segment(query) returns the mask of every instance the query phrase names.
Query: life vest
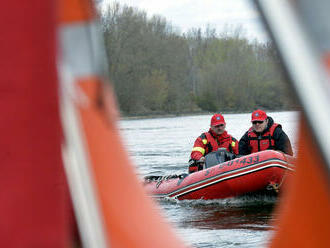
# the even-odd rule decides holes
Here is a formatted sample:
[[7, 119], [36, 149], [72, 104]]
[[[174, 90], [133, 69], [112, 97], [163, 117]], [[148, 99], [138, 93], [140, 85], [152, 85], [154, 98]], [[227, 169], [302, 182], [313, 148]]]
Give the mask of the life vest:
[[213, 136], [210, 132], [205, 132], [207, 133], [204, 133], [200, 136], [204, 144], [206, 144], [206, 146], [205, 155], [213, 151], [219, 150], [217, 149], [220, 148], [226, 148], [229, 152], [233, 153], [232, 143], [236, 144], [235, 143], [236, 140], [233, 140], [233, 137], [229, 135], [226, 136], [220, 140]]
[[[197, 151], [198, 152], [199, 152], [204, 156], [213, 151], [219, 150], [217, 149], [220, 148], [226, 148], [229, 152], [237, 154], [237, 152], [238, 151], [234, 152], [232, 148], [238, 145], [237, 140], [230, 135], [226, 132], [224, 136], [219, 139], [218, 139], [209, 132], [205, 132], [207, 133], [204, 133], [199, 137], [204, 145], [201, 147], [200, 145], [196, 146], [193, 147], [192, 153]], [[189, 161], [189, 173], [192, 173], [203, 169], [203, 164], [199, 163], [193, 159], [191, 158]]]
[[269, 149], [275, 149], [275, 141], [273, 136], [275, 128], [281, 125], [275, 123], [263, 134], [258, 136], [253, 130], [252, 127], [249, 129], [248, 134], [249, 146], [252, 154], [253, 153]]

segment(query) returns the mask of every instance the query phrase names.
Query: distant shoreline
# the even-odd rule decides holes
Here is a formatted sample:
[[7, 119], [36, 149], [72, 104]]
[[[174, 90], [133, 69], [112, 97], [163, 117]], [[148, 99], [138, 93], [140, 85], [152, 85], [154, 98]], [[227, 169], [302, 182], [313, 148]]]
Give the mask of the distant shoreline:
[[[146, 119], [165, 118], [178, 117], [185, 116], [204, 115], [211, 115], [217, 112], [208, 112], [202, 111], [200, 112], [191, 112], [183, 113], [163, 114], [159, 114], [153, 113], [142, 115], [120, 115], [120, 120], [127, 120]], [[250, 113], [253, 111], [224, 111], [220, 113], [223, 114], [239, 114]], [[296, 111], [300, 111], [296, 109], [288, 109], [286, 110], [264, 110], [267, 112], [277, 112]]]

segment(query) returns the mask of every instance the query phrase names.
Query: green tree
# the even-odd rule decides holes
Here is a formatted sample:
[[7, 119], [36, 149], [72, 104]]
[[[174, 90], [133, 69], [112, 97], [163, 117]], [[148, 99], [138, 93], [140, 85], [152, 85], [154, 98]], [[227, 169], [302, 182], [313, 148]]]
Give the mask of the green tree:
[[105, 45], [108, 56], [110, 76], [113, 82], [121, 112], [130, 115], [154, 113], [179, 113], [202, 110], [207, 111], [250, 111], [258, 107], [272, 110], [287, 109], [295, 105], [288, 96], [287, 86], [279, 69], [279, 60], [274, 46], [271, 42], [263, 43], [249, 41], [243, 36], [244, 31], [241, 27], [234, 29], [229, 26], [224, 32], [218, 34], [216, 30], [208, 26], [205, 30], [194, 28], [185, 33], [181, 34], [164, 18], [160, 16], [153, 16], [149, 19], [145, 12], [125, 5], [121, 6], [117, 3], [113, 3], [104, 14], [102, 18]]

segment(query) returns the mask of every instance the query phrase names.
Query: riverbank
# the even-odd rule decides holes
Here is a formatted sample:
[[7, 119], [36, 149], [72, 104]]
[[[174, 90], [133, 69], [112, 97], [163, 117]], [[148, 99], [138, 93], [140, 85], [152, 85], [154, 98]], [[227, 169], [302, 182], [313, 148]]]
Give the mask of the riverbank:
[[[121, 114], [120, 117], [121, 120], [126, 120], [145, 119], [164, 118], [178, 117], [182, 116], [186, 116], [205, 115], [212, 115], [216, 112], [200, 111], [197, 111], [193, 112], [173, 113], [151, 113], [140, 115], [127, 115]], [[250, 113], [254, 110], [250, 111], [224, 111], [220, 113], [225, 115], [227, 114]], [[277, 112], [296, 111], [300, 111], [297, 109], [287, 109], [285, 110], [266, 110], [265, 109], [266, 113], [271, 112]]]
[[120, 119], [124, 120], [133, 119], [146, 119], [163, 118], [167, 118], [183, 116], [202, 115], [208, 115], [213, 114], [210, 112], [189, 112], [185, 113], [154, 113], [139, 115], [122, 115], [121, 114]]

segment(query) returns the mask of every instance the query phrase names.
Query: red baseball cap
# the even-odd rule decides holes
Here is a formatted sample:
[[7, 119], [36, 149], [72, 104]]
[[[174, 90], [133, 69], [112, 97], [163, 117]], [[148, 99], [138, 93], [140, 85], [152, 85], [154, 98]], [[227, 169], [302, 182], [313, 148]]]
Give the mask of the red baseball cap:
[[216, 126], [222, 124], [226, 124], [224, 118], [221, 114], [214, 114], [211, 119], [211, 126]]
[[267, 117], [266, 112], [263, 111], [259, 109], [257, 110], [256, 110], [253, 112], [252, 113], [251, 121], [263, 121], [267, 119]]

